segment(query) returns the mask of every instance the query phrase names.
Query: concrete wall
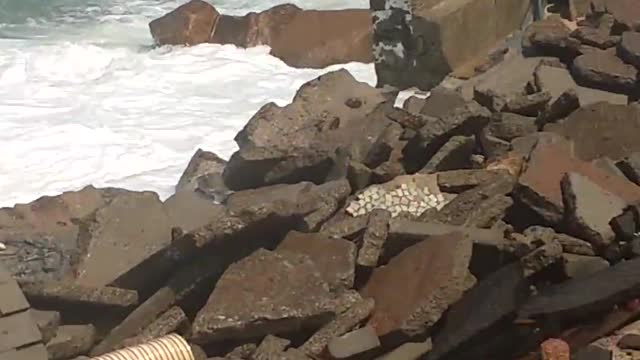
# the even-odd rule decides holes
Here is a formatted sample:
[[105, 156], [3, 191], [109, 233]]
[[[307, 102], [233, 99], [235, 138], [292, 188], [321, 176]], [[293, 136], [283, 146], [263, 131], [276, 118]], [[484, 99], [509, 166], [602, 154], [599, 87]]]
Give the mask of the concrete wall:
[[[374, 50], [379, 86], [390, 85], [399, 88], [415, 86], [427, 90], [438, 84], [448, 73], [477, 62], [502, 39], [514, 31], [519, 29], [529, 10], [531, 0], [371, 0], [374, 19]], [[405, 16], [393, 16], [401, 13]]]

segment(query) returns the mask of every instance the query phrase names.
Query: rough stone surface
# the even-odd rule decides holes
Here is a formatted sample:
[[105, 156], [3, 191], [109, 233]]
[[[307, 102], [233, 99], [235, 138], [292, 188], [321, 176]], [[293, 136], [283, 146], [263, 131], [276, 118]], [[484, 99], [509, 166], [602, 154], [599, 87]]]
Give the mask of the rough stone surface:
[[432, 348], [432, 344], [431, 339], [427, 339], [426, 341], [422, 342], [407, 342], [388, 353], [380, 357], [376, 358], [376, 360], [416, 360], [421, 359], [423, 355], [427, 354]]
[[571, 157], [570, 144], [559, 142], [557, 143], [539, 143], [534, 150], [525, 173], [520, 177], [515, 193], [520, 202], [537, 213], [551, 224], [556, 224], [563, 220], [564, 208], [560, 183], [565, 173], [570, 172], [575, 172], [587, 177], [593, 182], [604, 189], [628, 201], [640, 201], [640, 189], [632, 183], [596, 168], [590, 164]]
[[523, 269], [525, 277], [528, 277], [541, 271], [562, 259], [562, 246], [557, 240], [552, 240], [537, 248], [520, 259]]
[[475, 145], [475, 141], [474, 137], [468, 136], [453, 136], [437, 151], [420, 171], [420, 173], [426, 174], [435, 172], [467, 168], [471, 167], [471, 158]]
[[620, 161], [616, 165], [629, 180], [640, 186], [640, 152], [634, 152]]
[[563, 340], [559, 339], [551, 338], [553, 339], [548, 339], [542, 342], [540, 346], [542, 360], [570, 360], [570, 348], [568, 344]]
[[488, 127], [488, 134], [494, 136], [503, 140], [510, 141], [518, 137], [525, 136], [538, 130], [534, 117], [529, 117], [511, 113], [498, 113], [493, 115]]
[[213, 152], [205, 151], [201, 149], [197, 149], [180, 178], [176, 187], [176, 192], [183, 190], [188, 190], [195, 191], [198, 187], [198, 179], [204, 176], [214, 174], [221, 175], [227, 162]]
[[545, 108], [551, 99], [551, 94], [544, 91], [543, 91], [525, 95], [524, 94], [520, 94], [508, 100], [502, 110], [505, 112], [517, 114], [524, 116], [533, 117], [538, 116]]
[[635, 134], [640, 131], [640, 109], [633, 106], [611, 104], [602, 102], [583, 107], [573, 113], [562, 123], [548, 125], [545, 130], [557, 133], [572, 140], [577, 157], [587, 161], [606, 156], [613, 160], [617, 161], [630, 154], [640, 150], [640, 145], [636, 140]]
[[[506, 316], [515, 312], [528, 296], [528, 291], [521, 263], [516, 262], [504, 267], [483, 279], [475, 286], [465, 293], [461, 300], [457, 302], [451, 307], [445, 320], [442, 328], [433, 339], [433, 349], [425, 358], [431, 360], [446, 358], [458, 358], [454, 352], [459, 346], [472, 342], [475, 336], [481, 335], [483, 331], [495, 324]], [[479, 306], [483, 307], [484, 311], [478, 311]]]
[[552, 95], [551, 104], [555, 102], [568, 90], [574, 90], [579, 100], [579, 105], [584, 106], [603, 101], [614, 104], [627, 105], [627, 95], [612, 93], [606, 91], [580, 86], [578, 86], [568, 70], [561, 68], [546, 65], [542, 65], [537, 68], [535, 72], [535, 82], [537, 87], [542, 91], [547, 91]]
[[91, 325], [64, 325], [59, 328], [55, 337], [51, 340], [46, 345], [50, 360], [59, 360], [72, 358], [72, 357], [85, 354], [90, 350], [96, 338], [96, 329]]
[[617, 53], [620, 58], [626, 62], [633, 65], [640, 70], [640, 32], [633, 32], [629, 31], [622, 34], [622, 39], [618, 47], [618, 51]]
[[279, 358], [292, 341], [280, 338], [272, 335], [267, 335], [262, 341], [253, 354], [251, 358], [254, 360], [269, 360]]
[[482, 184], [494, 181], [500, 176], [500, 172], [496, 171], [481, 169], [466, 169], [462, 170], [455, 170], [440, 172], [437, 174], [438, 186], [442, 191], [449, 193], [461, 193]]
[[606, 247], [614, 241], [615, 235], [609, 223], [611, 219], [621, 214], [628, 205], [624, 200], [593, 183], [587, 178], [579, 174], [573, 173], [567, 173], [563, 178], [561, 182], [565, 212], [571, 230], [579, 237], [588, 241], [593, 245], [598, 248]]
[[122, 345], [125, 347], [134, 346], [148, 342], [154, 339], [168, 335], [174, 332], [180, 332], [186, 330], [190, 327], [190, 322], [183, 310], [179, 306], [175, 306], [165, 312], [156, 319], [139, 334], [135, 337], [125, 340]]
[[211, 341], [238, 338], [248, 338], [291, 331], [306, 327], [314, 327], [322, 325], [330, 320], [333, 309], [333, 295], [329, 292], [329, 288], [318, 272], [315, 266], [308, 257], [289, 252], [275, 252], [262, 249], [256, 251], [250, 256], [233, 264], [227, 269], [218, 282], [206, 305], [200, 310], [193, 324], [193, 337], [196, 342], [205, 343]]
[[611, 36], [609, 32], [605, 29], [593, 28], [592, 27], [580, 26], [571, 33], [571, 36], [581, 41], [581, 43], [601, 49], [605, 49], [610, 48], [614, 46], [620, 42], [620, 37], [615, 36]]
[[325, 349], [332, 339], [343, 335], [354, 328], [369, 317], [374, 308], [374, 301], [371, 299], [361, 299], [343, 312], [337, 315], [336, 319], [327, 324], [312, 336], [302, 345], [300, 349], [310, 356], [319, 356]]
[[363, 243], [358, 253], [357, 264], [366, 267], [376, 267], [383, 250], [384, 245], [387, 239], [389, 222], [391, 215], [387, 210], [374, 209], [369, 216], [369, 221], [366, 229], [363, 235]]
[[31, 312], [33, 317], [37, 324], [39, 329], [42, 334], [42, 340], [45, 344], [54, 337], [60, 325], [60, 313], [56, 311], [45, 311], [32, 309]]
[[563, 253], [580, 255], [592, 257], [596, 255], [592, 245], [587, 241], [572, 237], [568, 235], [560, 233], [557, 233], [551, 228], [539, 226], [533, 226], [526, 229], [523, 233], [525, 236], [531, 238], [532, 241], [546, 244], [552, 241], [556, 241], [561, 244]]
[[594, 273], [600, 271], [609, 267], [609, 263], [604, 259], [599, 257], [570, 254], [563, 254], [563, 267], [564, 273], [567, 278], [576, 278], [587, 277]]
[[23, 284], [22, 288], [26, 296], [30, 299], [46, 302], [57, 303], [64, 305], [73, 305], [78, 306], [83, 305], [95, 307], [114, 308], [129, 308], [138, 304], [138, 294], [135, 290], [130, 290], [113, 287], [103, 287], [97, 288], [84, 286], [69, 282], [50, 282], [46, 283], [37, 283]]
[[197, 229], [223, 216], [225, 210], [224, 206], [215, 203], [212, 199], [194, 191], [184, 190], [186, 191], [180, 191], [168, 198], [164, 203], [164, 208], [170, 220], [170, 226], [179, 228], [186, 233]]
[[164, 45], [166, 44], [177, 45], [193, 45], [208, 42], [220, 15], [213, 6], [206, 2], [201, 0], [191, 0], [163, 16], [151, 22], [149, 26], [152, 36], [156, 43]]
[[323, 234], [317, 234], [303, 233], [296, 231], [291, 231], [279, 245], [276, 251], [287, 251], [309, 256], [329, 286], [333, 290], [346, 289], [350, 289], [353, 285], [355, 274], [356, 254], [357, 250], [356, 246], [353, 242], [342, 239], [329, 237]]
[[78, 235], [78, 242], [86, 253], [77, 269], [77, 278], [78, 284], [97, 287], [106, 286], [166, 245], [171, 242], [171, 228], [169, 224], [169, 219], [157, 194], [149, 192], [131, 193], [119, 195], [91, 216], [83, 220]]
[[571, 37], [571, 30], [564, 24], [559, 16], [551, 16], [541, 21], [535, 22], [528, 27], [523, 35], [523, 48], [532, 50], [537, 55], [558, 57], [565, 60], [569, 60], [578, 55], [578, 49], [580, 45], [580, 41]]
[[631, 65], [625, 63], [618, 57], [605, 51], [598, 51], [578, 56], [574, 61], [572, 67], [572, 72], [577, 81], [587, 86], [597, 88], [602, 90], [627, 94], [634, 92], [637, 87], [636, 83], [637, 79], [638, 70]]
[[[270, 103], [262, 107], [249, 121], [234, 139], [241, 149], [232, 155], [223, 173], [225, 184], [233, 190], [247, 189], [269, 184], [285, 182], [292, 183], [306, 180], [320, 182], [326, 179], [336, 148], [343, 147], [349, 151], [352, 161], [362, 161], [375, 141], [391, 123], [380, 116], [373, 122], [366, 116], [385, 100], [382, 91], [357, 81], [345, 69], [325, 74], [303, 85], [296, 94], [291, 104], [283, 107]], [[348, 100], [353, 98], [353, 94], [358, 94], [358, 98], [362, 105], [358, 108], [351, 108], [346, 104]]]
[[364, 297], [372, 297], [375, 301], [376, 307], [368, 324], [374, 327], [380, 337], [398, 332], [411, 335], [420, 334], [439, 320], [445, 310], [462, 296], [463, 292], [473, 286], [475, 280], [468, 270], [472, 245], [471, 241], [460, 233], [452, 233], [445, 235], [432, 237], [408, 248], [390, 261], [387, 266], [376, 269], [361, 292]]

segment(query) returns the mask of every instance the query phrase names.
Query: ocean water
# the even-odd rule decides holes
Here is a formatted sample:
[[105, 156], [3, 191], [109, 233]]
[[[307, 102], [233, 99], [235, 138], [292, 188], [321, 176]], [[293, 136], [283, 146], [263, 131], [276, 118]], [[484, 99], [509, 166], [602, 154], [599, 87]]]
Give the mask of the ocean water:
[[[374, 65], [354, 63], [334, 66], [323, 70], [293, 69], [268, 54], [268, 47], [245, 49], [209, 44], [192, 47], [171, 47], [153, 48], [147, 23], [182, 4], [187, 0], [0, 0], [0, 207], [29, 202], [41, 196], [79, 189], [86, 185], [123, 187], [134, 190], [153, 190], [165, 199], [169, 195], [196, 148], [213, 151], [227, 159], [237, 147], [232, 138], [262, 105], [270, 101], [287, 105], [300, 85], [324, 72], [345, 67], [359, 80], [375, 84]], [[237, 14], [262, 10], [282, 2], [278, 0], [210, 0], [222, 13]], [[289, 0], [300, 7], [314, 9], [366, 8], [369, 0]]]

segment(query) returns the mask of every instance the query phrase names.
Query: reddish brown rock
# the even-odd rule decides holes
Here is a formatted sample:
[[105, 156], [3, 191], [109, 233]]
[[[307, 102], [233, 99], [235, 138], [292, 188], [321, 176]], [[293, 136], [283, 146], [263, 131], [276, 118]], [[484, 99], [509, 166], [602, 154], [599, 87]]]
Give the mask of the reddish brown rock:
[[195, 45], [209, 41], [215, 25], [220, 15], [214, 7], [205, 1], [199, 0], [191, 0], [165, 15], [149, 23], [150, 30], [155, 42], [161, 45]]
[[583, 85], [617, 93], [629, 94], [635, 91], [637, 87], [636, 83], [638, 72], [633, 66], [625, 63], [614, 54], [604, 51], [597, 51], [579, 56], [573, 61], [572, 72], [577, 81]]
[[568, 172], [562, 179], [561, 186], [566, 217], [572, 232], [577, 236], [588, 241], [597, 248], [603, 249], [615, 240], [615, 233], [609, 224], [611, 219], [621, 214], [628, 205], [624, 200], [593, 183], [587, 178], [576, 173]]
[[240, 47], [250, 47], [267, 44], [271, 49], [271, 54], [281, 59], [290, 66], [305, 68], [323, 68], [333, 64], [356, 62], [369, 63], [373, 61], [372, 46], [372, 27], [370, 11], [365, 9], [325, 10], [303, 10], [292, 4], [279, 5], [259, 13], [252, 12], [242, 16], [220, 15], [214, 7], [202, 1], [194, 0], [149, 23], [152, 35], [158, 44], [193, 45], [207, 42], [225, 44], [233, 44]]
[[326, 283], [317, 271], [316, 267], [307, 256], [286, 252], [276, 252], [260, 249], [249, 256], [229, 266], [218, 282], [206, 305], [200, 310], [193, 324], [193, 342], [205, 343], [215, 340], [249, 338], [289, 332], [301, 329], [318, 327], [330, 321], [334, 310], [333, 297]]
[[546, 339], [540, 346], [542, 360], [570, 360], [570, 350], [569, 346], [565, 341], [558, 339]]
[[569, 143], [560, 142], [556, 143], [539, 143], [532, 153], [527, 170], [519, 179], [519, 183], [515, 190], [516, 195], [521, 202], [540, 215], [551, 224], [557, 224], [563, 219], [564, 209], [560, 184], [565, 172], [575, 172], [587, 177], [594, 183], [619, 197], [631, 202], [640, 200], [640, 187], [626, 180], [599, 169], [590, 164], [572, 157]]
[[461, 297], [464, 292], [474, 284], [475, 280], [468, 270], [472, 246], [471, 240], [458, 233], [451, 233], [446, 235], [432, 237], [408, 248], [390, 261], [386, 266], [376, 269], [361, 292], [364, 297], [372, 297], [375, 301], [375, 309], [368, 324], [374, 327], [379, 336], [401, 333], [413, 335], [422, 333], [437, 322], [447, 308]]
[[618, 105], [602, 102], [586, 106], [572, 113], [563, 123], [551, 124], [545, 127], [545, 131], [555, 132], [573, 141], [576, 156], [582, 160], [589, 161], [606, 156], [615, 162], [630, 154], [640, 150], [640, 145], [635, 134], [640, 133], [640, 108], [627, 105]]
[[347, 240], [336, 238], [331, 238], [323, 234], [317, 233], [303, 233], [295, 231], [291, 231], [279, 245], [276, 251], [288, 251], [308, 256], [315, 264], [320, 273], [330, 287], [335, 290], [340, 289], [350, 289], [353, 285], [354, 279], [357, 247], [353, 242]]

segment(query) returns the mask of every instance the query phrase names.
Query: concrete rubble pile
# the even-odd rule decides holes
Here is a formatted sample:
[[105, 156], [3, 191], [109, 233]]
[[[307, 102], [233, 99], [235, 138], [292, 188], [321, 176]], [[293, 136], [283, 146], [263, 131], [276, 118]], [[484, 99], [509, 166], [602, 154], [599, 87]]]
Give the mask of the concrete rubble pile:
[[449, 80], [432, 89], [430, 98], [409, 98], [401, 109], [393, 106], [396, 94], [358, 82], [345, 70], [333, 71], [303, 85], [289, 105], [265, 104], [235, 137], [239, 150], [227, 161], [206, 150], [197, 150], [170, 198], [162, 202], [155, 193], [91, 187], [0, 210], [0, 360], [74, 360], [95, 357], [177, 333], [187, 341], [195, 359], [244, 360], [375, 359], [385, 360], [544, 359], [616, 359], [640, 359], [640, 118], [639, 89], [640, 29], [608, 6], [594, 4], [573, 29], [555, 15], [530, 25], [522, 35], [522, 44], [481, 74], [453, 85]]

